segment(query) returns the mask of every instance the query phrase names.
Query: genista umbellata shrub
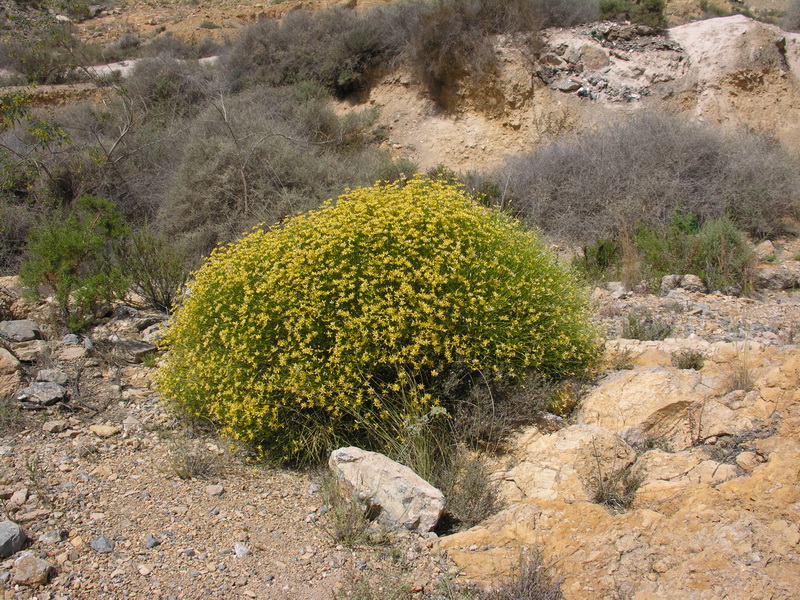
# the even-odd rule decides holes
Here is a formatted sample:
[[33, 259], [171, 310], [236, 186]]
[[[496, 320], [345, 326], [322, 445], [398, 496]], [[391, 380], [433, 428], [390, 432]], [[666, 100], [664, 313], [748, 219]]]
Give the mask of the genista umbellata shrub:
[[185, 413], [215, 422], [229, 437], [255, 444], [268, 459], [297, 463], [316, 461], [337, 444], [356, 444], [380, 450], [404, 440], [445, 410], [439, 391], [452, 368], [514, 377], [532, 369], [556, 378], [584, 368], [596, 355], [597, 342], [585, 314], [585, 298], [570, 272], [561, 267], [534, 234], [508, 216], [478, 204], [458, 185], [441, 180], [419, 179], [358, 189], [271, 229], [256, 229], [238, 242], [215, 250], [189, 284], [191, 292], [178, 310], [164, 342], [169, 351], [157, 379], [160, 392]]

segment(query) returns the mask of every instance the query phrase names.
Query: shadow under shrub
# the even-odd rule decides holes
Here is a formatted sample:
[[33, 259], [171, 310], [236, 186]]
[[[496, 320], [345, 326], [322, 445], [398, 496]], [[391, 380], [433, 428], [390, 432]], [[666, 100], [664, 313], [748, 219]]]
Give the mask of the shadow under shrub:
[[461, 362], [470, 369], [519, 377], [530, 369], [555, 378], [583, 369], [597, 355], [597, 341], [585, 311], [586, 299], [573, 278], [529, 231], [502, 213], [480, 206], [455, 184], [418, 178], [410, 181], [355, 190], [313, 212], [296, 217], [271, 230], [257, 229], [237, 243], [215, 251], [190, 282], [192, 292], [178, 311], [166, 338], [167, 355], [157, 378], [159, 390], [180, 410], [212, 420], [230, 437], [255, 444], [270, 459], [299, 463], [316, 461], [343, 443], [381, 450], [393, 441], [401, 446], [419, 424], [445, 410], [439, 392], [448, 365]]

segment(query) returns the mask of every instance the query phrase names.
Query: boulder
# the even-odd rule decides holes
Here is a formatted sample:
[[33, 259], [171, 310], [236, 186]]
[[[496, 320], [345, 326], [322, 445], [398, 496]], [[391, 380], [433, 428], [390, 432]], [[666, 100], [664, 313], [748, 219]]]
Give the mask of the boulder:
[[757, 290], [781, 290], [790, 289], [798, 286], [798, 282], [800, 275], [797, 271], [790, 269], [785, 265], [777, 266], [762, 266], [758, 267], [755, 272], [753, 284]]
[[764, 240], [755, 246], [754, 250], [756, 255], [759, 260], [767, 260], [775, 257], [776, 253], [776, 249], [773, 244], [770, 240]]
[[39, 357], [47, 348], [47, 344], [41, 340], [33, 340], [31, 341], [19, 343], [14, 345], [14, 352], [21, 362], [35, 362]]
[[598, 46], [590, 44], [585, 44], [580, 50], [580, 59], [586, 70], [592, 71], [602, 69], [610, 65], [609, 57], [605, 50]]
[[25, 388], [18, 392], [16, 399], [22, 404], [23, 408], [39, 408], [52, 405], [65, 399], [67, 393], [65, 388], [53, 382], [37, 382]]
[[25, 342], [40, 339], [41, 333], [38, 324], [34, 321], [28, 319], [20, 320], [4, 321], [0, 322], [0, 337], [7, 339], [13, 342]]
[[9, 520], [0, 522], [0, 557], [4, 558], [13, 555], [21, 549], [27, 538], [26, 534], [19, 525]]
[[584, 425], [573, 425], [548, 435], [534, 436], [517, 450], [519, 462], [502, 476], [501, 491], [505, 499], [511, 502], [533, 498], [569, 501], [590, 501], [594, 496], [596, 484], [632, 464], [636, 456], [632, 448], [619, 436], [603, 428]]
[[365, 451], [354, 447], [346, 447], [333, 451], [329, 460], [329, 466], [340, 482], [353, 491], [372, 511], [377, 512], [377, 521], [390, 529], [398, 529], [402, 528], [424, 532], [431, 531], [436, 525], [444, 509], [445, 499], [442, 493], [408, 468], [378, 453]]
[[669, 292], [679, 287], [681, 282], [682, 276], [675, 274], [670, 274], [668, 275], [664, 275], [661, 280], [660, 289], [662, 295], [665, 295]]

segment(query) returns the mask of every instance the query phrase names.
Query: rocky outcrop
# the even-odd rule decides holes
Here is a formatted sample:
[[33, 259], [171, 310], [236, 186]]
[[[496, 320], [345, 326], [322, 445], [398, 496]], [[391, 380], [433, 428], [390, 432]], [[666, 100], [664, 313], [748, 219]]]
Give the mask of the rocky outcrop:
[[[800, 351], [796, 346], [777, 347], [745, 342], [730, 343], [683, 339], [658, 342], [619, 340], [608, 345], [629, 355], [629, 369], [607, 373], [585, 397], [576, 416], [577, 424], [548, 435], [532, 428], [517, 437], [509, 466], [499, 465], [495, 473], [509, 507], [476, 528], [444, 538], [438, 544], [471, 579], [484, 580], [514, 565], [523, 547], [539, 547], [547, 564], [558, 564], [566, 599], [589, 599], [622, 595], [637, 600], [654, 600], [665, 597], [710, 598], [793, 597], [800, 588], [800, 571], [796, 559], [800, 545], [800, 441]], [[578, 472], [591, 461], [579, 449], [587, 439], [605, 439], [608, 452], [592, 451], [596, 479], [622, 472], [632, 501], [627, 509], [618, 503], [603, 506], [582, 495]], [[670, 366], [674, 351], [691, 348], [705, 353], [705, 364], [699, 372]], [[731, 389], [733, 380], [746, 383], [747, 389]]]
[[630, 466], [635, 459], [635, 452], [621, 437], [605, 429], [584, 425], [574, 425], [549, 435], [540, 435], [535, 430], [530, 439], [518, 444], [518, 463], [504, 474], [501, 488], [507, 501], [518, 501], [530, 498], [559, 499], [568, 501], [591, 500], [595, 494], [597, 486], [615, 472]]

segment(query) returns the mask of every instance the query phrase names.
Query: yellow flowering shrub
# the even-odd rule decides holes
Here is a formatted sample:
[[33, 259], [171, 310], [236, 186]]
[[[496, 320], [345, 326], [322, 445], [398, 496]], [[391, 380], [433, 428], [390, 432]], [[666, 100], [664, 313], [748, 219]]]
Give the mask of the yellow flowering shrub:
[[418, 419], [445, 411], [438, 394], [449, 366], [456, 363], [471, 370], [513, 377], [532, 369], [557, 378], [581, 369], [597, 354], [597, 339], [585, 316], [585, 298], [574, 276], [557, 262], [530, 231], [503, 213], [479, 205], [457, 184], [419, 177], [409, 181], [353, 190], [315, 210], [270, 229], [256, 229], [238, 242], [216, 250], [194, 276], [188, 297], [177, 312], [164, 342], [169, 351], [156, 379], [161, 393], [190, 414], [211, 420], [232, 438], [256, 444], [269, 458], [297, 462], [317, 459], [335, 445], [351, 442], [377, 448], [386, 443], [386, 432], [399, 437]]

